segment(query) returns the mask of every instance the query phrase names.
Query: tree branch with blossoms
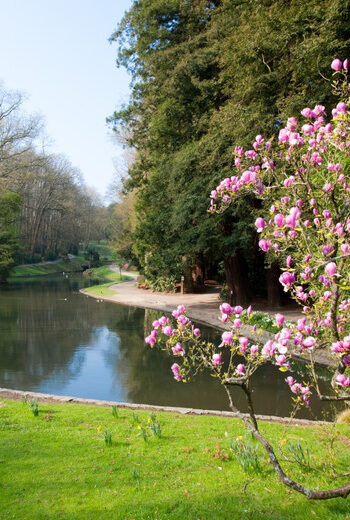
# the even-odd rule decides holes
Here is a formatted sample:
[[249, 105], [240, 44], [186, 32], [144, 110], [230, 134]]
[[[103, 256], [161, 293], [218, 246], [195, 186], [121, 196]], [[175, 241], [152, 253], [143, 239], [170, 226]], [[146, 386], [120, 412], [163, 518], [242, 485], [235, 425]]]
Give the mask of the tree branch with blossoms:
[[[297, 407], [310, 405], [311, 388], [315, 388], [320, 400], [350, 401], [350, 219], [349, 204], [350, 182], [350, 115], [349, 88], [347, 80], [348, 62], [337, 59], [332, 62], [334, 89], [343, 96], [332, 112], [332, 121], [327, 123], [325, 109], [321, 104], [301, 111], [304, 120], [300, 124], [295, 117], [289, 118], [285, 127], [280, 130], [276, 142], [258, 135], [250, 151], [237, 146], [234, 151], [236, 174], [223, 180], [211, 194], [210, 212], [222, 212], [242, 192], [253, 191], [269, 209], [254, 222], [260, 235], [259, 246], [271, 259], [278, 259], [283, 271], [279, 279], [284, 288], [301, 306], [304, 316], [295, 323], [287, 326], [283, 314], [277, 314], [275, 320], [278, 331], [274, 338], [264, 343], [252, 341], [241, 333], [243, 307], [223, 303], [220, 307], [222, 322], [231, 322], [232, 328], [222, 334], [222, 343], [218, 346], [202, 340], [200, 332], [187, 316], [185, 307], [181, 305], [173, 312], [174, 326], [165, 315], [153, 322], [153, 329], [145, 342], [153, 347], [157, 342], [178, 359], [171, 367], [175, 380], [186, 382], [201, 369], [209, 369], [225, 388], [231, 409], [244, 423], [264, 449], [281, 482], [310, 499], [346, 498], [350, 493], [350, 482], [331, 490], [312, 490], [289, 478], [281, 466], [271, 444], [261, 433], [256, 419], [250, 385], [251, 376], [265, 363], [273, 363], [280, 371], [289, 372], [292, 355], [296, 353], [310, 361], [310, 383], [297, 381], [291, 374], [285, 379]], [[335, 395], [321, 394], [314, 362], [320, 352], [327, 354], [330, 364], [334, 367], [330, 386]], [[236, 406], [231, 391], [232, 386], [241, 387], [247, 399], [248, 415], [243, 414]], [[250, 317], [250, 306], [245, 313]]]

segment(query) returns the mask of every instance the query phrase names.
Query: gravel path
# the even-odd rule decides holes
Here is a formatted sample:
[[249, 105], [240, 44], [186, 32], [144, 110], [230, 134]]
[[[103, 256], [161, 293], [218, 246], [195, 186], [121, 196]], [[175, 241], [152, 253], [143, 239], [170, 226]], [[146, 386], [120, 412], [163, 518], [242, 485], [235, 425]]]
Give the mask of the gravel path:
[[[220, 315], [219, 307], [222, 302], [219, 297], [220, 288], [210, 288], [204, 293], [197, 293], [185, 294], [175, 293], [153, 292], [148, 289], [138, 289], [136, 281], [138, 275], [134, 273], [122, 271], [122, 274], [133, 278], [133, 280], [111, 285], [110, 289], [115, 292], [115, 295], [103, 297], [90, 294], [83, 290], [79, 291], [98, 300], [104, 300], [137, 307], [154, 309], [171, 313], [180, 303], [186, 306], [188, 318], [189, 317], [198, 323], [215, 327], [222, 330], [229, 330], [231, 325], [222, 323], [217, 319]], [[300, 312], [294, 308], [269, 309], [260, 301], [256, 305], [252, 304], [253, 310], [265, 312], [273, 315], [279, 312], [283, 313], [288, 321], [295, 320], [303, 316]], [[326, 352], [316, 352], [315, 359], [319, 364], [328, 365], [332, 362]], [[256, 340], [256, 336], [249, 325], [243, 325], [241, 328], [241, 333], [253, 340]], [[271, 333], [264, 331], [259, 337], [259, 341], [265, 342], [274, 337]], [[113, 271], [119, 273], [119, 267], [115, 266], [110, 266]], [[296, 353], [295, 357], [299, 357]]]

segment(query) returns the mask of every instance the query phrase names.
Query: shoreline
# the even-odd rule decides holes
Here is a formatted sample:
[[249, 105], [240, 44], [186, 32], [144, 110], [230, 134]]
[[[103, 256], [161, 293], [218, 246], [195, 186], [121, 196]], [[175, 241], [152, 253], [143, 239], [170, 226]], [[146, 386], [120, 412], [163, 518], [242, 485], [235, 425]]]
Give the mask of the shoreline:
[[[230, 411], [211, 410], [182, 407], [166, 406], [134, 403], [111, 401], [83, 398], [52, 394], [48, 394], [37, 392], [8, 389], [6, 388], [0, 388], [0, 399], [15, 400], [23, 400], [34, 399], [40, 403], [75, 404], [80, 404], [92, 406], [110, 407], [115, 406], [122, 408], [141, 411], [141, 410], [157, 412], [174, 413], [185, 415], [210, 416], [239, 419], [236, 414]], [[302, 426], [313, 426], [316, 424], [333, 424], [328, 421], [302, 419], [287, 417], [280, 417], [272, 415], [262, 415], [256, 414], [256, 420], [261, 421], [283, 424], [290, 424]]]
[[[211, 288], [206, 293], [191, 293], [189, 294], [152, 292], [148, 288], [147, 290], [137, 288], [136, 283], [137, 275], [131, 272], [122, 271], [123, 275], [131, 276], [133, 280], [110, 285], [108, 288], [116, 293], [109, 296], [101, 296], [89, 293], [82, 288], [78, 291], [86, 296], [94, 298], [98, 300], [147, 309], [159, 310], [170, 314], [179, 304], [185, 305], [188, 317], [200, 325], [210, 326], [219, 330], [226, 331], [231, 329], [230, 323], [226, 324], [219, 321], [220, 312], [219, 307], [222, 302], [219, 297], [219, 289]], [[296, 310], [277, 309], [269, 312], [265, 307], [265, 313], [273, 315], [278, 312], [282, 312], [288, 320], [297, 319], [303, 315]], [[254, 333], [252, 326], [244, 324], [241, 327], [242, 334], [246, 336], [252, 341], [256, 341], [256, 333]], [[315, 358], [317, 363], [324, 366], [328, 366], [332, 363], [327, 355], [323, 353], [317, 352]], [[270, 340], [274, 339], [274, 334], [270, 332], [262, 330], [259, 334], [259, 341], [265, 343]], [[307, 360], [294, 352], [293, 357], [304, 362]], [[112, 270], [120, 270], [114, 266], [110, 266]]]

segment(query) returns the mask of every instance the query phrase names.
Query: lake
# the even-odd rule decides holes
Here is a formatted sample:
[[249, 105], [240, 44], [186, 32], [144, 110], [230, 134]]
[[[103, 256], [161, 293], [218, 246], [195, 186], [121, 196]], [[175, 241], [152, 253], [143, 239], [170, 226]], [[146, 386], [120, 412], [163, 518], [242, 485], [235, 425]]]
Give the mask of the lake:
[[[174, 381], [170, 368], [174, 360], [164, 352], [146, 347], [144, 337], [148, 334], [153, 320], [161, 315], [158, 311], [148, 310], [96, 300], [78, 292], [85, 282], [81, 275], [72, 274], [68, 276], [42, 277], [31, 282], [11, 284], [0, 288], [0, 386], [5, 388], [124, 402], [221, 410], [228, 410], [226, 394], [217, 381], [208, 374], [200, 374], [194, 382], [184, 384]], [[284, 381], [285, 375], [269, 364], [255, 374], [253, 381], [253, 396], [256, 412], [262, 414], [288, 416], [291, 410], [290, 390]], [[212, 328], [200, 326], [203, 335], [212, 341], [220, 342], [221, 332]], [[309, 418], [323, 418], [321, 409], [314, 403], [311, 412], [303, 409], [297, 416]], [[241, 410], [246, 411], [245, 398], [240, 389], [235, 389], [235, 395]], [[332, 413], [332, 406], [328, 406], [328, 413]]]

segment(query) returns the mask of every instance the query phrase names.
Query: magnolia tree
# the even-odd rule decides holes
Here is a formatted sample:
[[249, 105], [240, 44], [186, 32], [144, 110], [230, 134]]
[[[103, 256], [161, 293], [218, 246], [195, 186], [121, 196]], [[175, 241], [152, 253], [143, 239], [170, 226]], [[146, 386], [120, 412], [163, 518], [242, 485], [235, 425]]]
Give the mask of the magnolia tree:
[[[250, 388], [251, 375], [264, 363], [271, 362], [279, 369], [286, 372], [286, 381], [296, 406], [309, 406], [312, 391], [323, 401], [342, 401], [347, 405], [350, 401], [350, 182], [350, 115], [349, 88], [347, 80], [348, 62], [336, 59], [332, 62], [333, 76], [333, 87], [341, 100], [332, 111], [331, 121], [327, 123], [325, 109], [322, 105], [301, 110], [302, 122], [291, 116], [275, 142], [258, 135], [250, 151], [237, 146], [234, 151], [236, 174], [223, 180], [211, 194], [210, 212], [224, 211], [239, 193], [250, 190], [264, 200], [265, 214], [256, 219], [255, 224], [260, 235], [259, 246], [269, 257], [279, 259], [282, 270], [280, 281], [284, 288], [301, 306], [304, 316], [294, 324], [286, 323], [282, 313], [274, 317], [279, 331], [274, 338], [264, 344], [241, 335], [242, 312], [250, 316], [251, 308], [233, 307], [226, 303], [220, 306], [222, 322], [232, 322], [232, 328], [222, 334], [222, 343], [217, 346], [202, 340], [200, 332], [186, 315], [186, 309], [181, 304], [173, 313], [176, 326], [165, 316], [153, 322], [153, 330], [145, 341], [151, 346], [161, 342], [178, 360], [171, 367], [175, 380], [184, 382], [203, 368], [209, 369], [225, 388], [232, 411], [241, 418], [265, 450], [280, 480], [286, 485], [311, 499], [346, 498], [350, 492], [350, 482], [330, 490], [312, 490], [290, 479], [283, 470], [272, 446], [261, 433], [256, 418]], [[329, 365], [333, 368], [328, 395], [322, 394], [314, 364], [321, 353], [328, 358]], [[290, 364], [293, 352], [309, 360], [308, 382], [298, 381], [292, 373]], [[249, 413], [244, 415], [236, 407], [231, 391], [233, 386], [239, 386], [246, 396]]]

